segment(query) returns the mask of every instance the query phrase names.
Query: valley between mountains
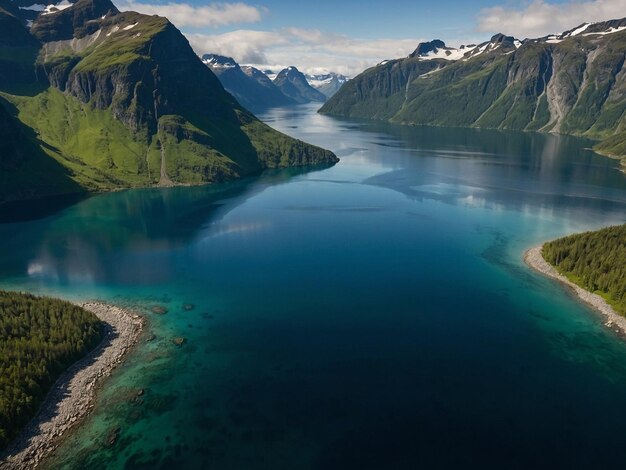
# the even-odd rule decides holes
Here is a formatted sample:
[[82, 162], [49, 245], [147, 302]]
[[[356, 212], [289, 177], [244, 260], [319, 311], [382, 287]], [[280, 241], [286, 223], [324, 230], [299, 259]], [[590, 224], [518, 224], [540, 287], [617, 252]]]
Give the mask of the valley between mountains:
[[180, 31], [165, 18], [120, 11], [108, 0], [81, 0], [60, 11], [39, 14], [28, 7], [8, 0], [0, 0], [0, 167], [0, 202], [50, 195], [121, 188], [219, 182], [257, 173], [268, 168], [334, 163], [338, 160], [332, 152], [302, 142], [275, 131], [260, 121], [225, 91], [216, 76], [202, 63]]
[[623, 160], [626, 155], [626, 19], [581, 25], [563, 33], [523, 41], [500, 33], [483, 43], [450, 48], [440, 39], [420, 44], [408, 57], [384, 61], [351, 79], [338, 74], [306, 75], [293, 66], [275, 72], [239, 64], [232, 58], [208, 53], [199, 58], [181, 32], [165, 18], [120, 11], [108, 0], [81, 0], [40, 11], [34, 0], [0, 1], [0, 202], [54, 195], [135, 187], [186, 185], [226, 181], [273, 168], [336, 163], [339, 159], [331, 152], [276, 132], [251, 114], [273, 107], [320, 102], [320, 113], [341, 117], [388, 121], [395, 124], [523, 130], [583, 136], [597, 140], [594, 151]]

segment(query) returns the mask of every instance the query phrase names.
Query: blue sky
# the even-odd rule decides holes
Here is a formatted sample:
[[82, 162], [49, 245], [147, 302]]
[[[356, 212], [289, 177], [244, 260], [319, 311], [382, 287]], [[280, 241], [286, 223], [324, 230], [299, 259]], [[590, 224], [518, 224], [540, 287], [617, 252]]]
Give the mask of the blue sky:
[[493, 0], [467, 1], [456, 0], [447, 2], [406, 0], [384, 1], [324, 0], [311, 0], [302, 2], [285, 0], [262, 1], [258, 4], [267, 8], [268, 12], [257, 26], [267, 28], [280, 28], [286, 26], [305, 28], [315, 28], [344, 33], [353, 36], [373, 39], [381, 37], [400, 38], [443, 34], [444, 30], [468, 29], [467, 19], [472, 18], [478, 9], [493, 5]]
[[210, 52], [232, 56], [237, 61], [267, 68], [277, 68], [294, 65], [306, 72], [336, 71], [351, 76], [385, 59], [404, 56], [411, 52], [420, 41], [438, 38], [453, 46], [484, 41], [498, 31], [521, 38], [541, 36], [570, 29], [584, 22], [626, 17], [626, 0], [521, 0], [517, 1], [475, 0], [471, 1], [449, 0], [393, 0], [389, 1], [355, 0], [308, 0], [301, 2], [291, 0], [232, 1], [213, 2], [209, 0], [113, 0], [119, 8], [166, 16], [185, 33], [198, 54]]

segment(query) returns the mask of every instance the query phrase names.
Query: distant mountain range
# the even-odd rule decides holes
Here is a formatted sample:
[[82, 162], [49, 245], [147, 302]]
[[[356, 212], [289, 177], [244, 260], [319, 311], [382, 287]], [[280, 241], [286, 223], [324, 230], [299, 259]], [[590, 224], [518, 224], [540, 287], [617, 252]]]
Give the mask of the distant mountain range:
[[308, 75], [310, 74], [305, 75], [307, 82], [314, 88], [321, 92], [328, 98], [332, 97], [336, 93], [338, 92], [342, 85], [349, 80], [346, 76], [331, 72], [326, 74]]
[[245, 107], [253, 111], [257, 111], [271, 107], [284, 106], [296, 104], [295, 100], [285, 95], [264, 73], [254, 67], [246, 66], [241, 66], [231, 58], [214, 54], [205, 54], [201, 59], [216, 75], [226, 90], [230, 93]]
[[348, 79], [344, 76], [332, 72], [320, 75], [305, 75], [292, 65], [276, 73], [271, 70], [262, 71], [252, 66], [241, 66], [232, 58], [214, 54], [206, 54], [202, 56], [202, 61], [217, 75], [225, 89], [235, 97], [243, 105], [250, 110], [258, 111], [272, 107], [286, 106], [314, 102], [325, 102], [327, 98], [333, 95]]
[[626, 157], [626, 18], [598, 23], [586, 23], [560, 34], [522, 41], [499, 33], [483, 44], [451, 48], [439, 39], [420, 44], [408, 57], [384, 61], [345, 83], [337, 93], [325, 103], [319, 112], [331, 115], [382, 120], [400, 124], [475, 127], [540, 131], [587, 136], [600, 141], [595, 150], [609, 156]]
[[272, 129], [258, 120], [226, 92], [216, 77], [195, 54], [184, 36], [165, 18], [120, 11], [108, 0], [81, 0], [45, 6], [34, 0], [0, 0], [0, 202], [62, 193], [142, 186], [188, 184], [222, 181], [256, 173], [268, 168], [337, 162], [337, 157], [330, 152], [291, 138]]
[[274, 80], [277, 87], [286, 95], [298, 103], [317, 102], [326, 102], [326, 96], [321, 92], [312, 87], [308, 82], [304, 74], [295, 67], [291, 66], [280, 71]]

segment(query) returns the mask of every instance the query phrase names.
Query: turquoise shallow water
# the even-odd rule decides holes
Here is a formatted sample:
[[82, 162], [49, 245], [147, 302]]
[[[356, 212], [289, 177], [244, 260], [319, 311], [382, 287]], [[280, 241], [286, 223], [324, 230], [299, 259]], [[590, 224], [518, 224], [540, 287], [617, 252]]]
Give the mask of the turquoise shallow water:
[[[230, 184], [203, 187], [127, 191], [96, 196], [51, 210], [26, 206], [0, 214], [0, 285], [78, 299], [101, 299], [145, 311], [155, 341], [143, 342], [103, 389], [95, 412], [78, 432], [70, 436], [49, 464], [50, 468], [213, 468], [217, 469], [476, 468], [622, 468], [626, 452], [626, 344], [602, 326], [601, 320], [555, 284], [529, 271], [520, 260], [525, 249], [549, 238], [626, 221], [626, 177], [617, 170], [617, 163], [584, 149], [592, 144], [580, 139], [524, 133], [434, 128], [408, 128], [337, 120], [316, 114], [311, 106], [271, 111], [262, 118], [284, 132], [334, 150], [343, 160], [333, 168], [275, 172]], [[104, 445], [108, 433], [119, 426], [120, 438], [111, 449]], [[169, 313], [159, 316], [149, 312], [152, 305], [166, 305]], [[187, 339], [181, 348], [171, 342], [178, 335]], [[135, 399], [138, 388], [146, 389], [140, 400]]]

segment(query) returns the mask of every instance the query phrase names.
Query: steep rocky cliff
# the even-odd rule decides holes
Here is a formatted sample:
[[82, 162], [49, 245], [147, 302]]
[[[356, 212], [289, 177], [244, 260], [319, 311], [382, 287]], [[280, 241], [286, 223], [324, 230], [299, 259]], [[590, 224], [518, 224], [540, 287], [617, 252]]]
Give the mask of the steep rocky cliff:
[[259, 172], [265, 168], [337, 162], [336, 157], [330, 152], [295, 140], [268, 127], [239, 105], [195, 54], [184, 36], [165, 18], [129, 12], [120, 13], [109, 0], [80, 0], [71, 7], [38, 16], [28, 31], [25, 19], [0, 11], [0, 22], [9, 22], [24, 38], [8, 45], [8, 36], [0, 32], [0, 59], [5, 60], [6, 70], [21, 70], [19, 74], [0, 72], [0, 95], [12, 106], [19, 121], [36, 136], [43, 153], [60, 164], [68, 176], [81, 187], [88, 190], [138, 186], [184, 184], [221, 181]]
[[345, 84], [340, 91], [323, 106], [320, 112], [333, 115], [388, 120], [395, 123], [417, 125], [463, 126], [541, 131], [583, 135], [601, 140], [597, 150], [609, 155], [626, 155], [624, 140], [626, 129], [626, 19], [583, 25], [561, 34], [520, 42], [509, 36], [497, 35], [486, 43], [453, 49], [440, 42], [421, 46], [407, 58], [388, 61], [370, 69]]

